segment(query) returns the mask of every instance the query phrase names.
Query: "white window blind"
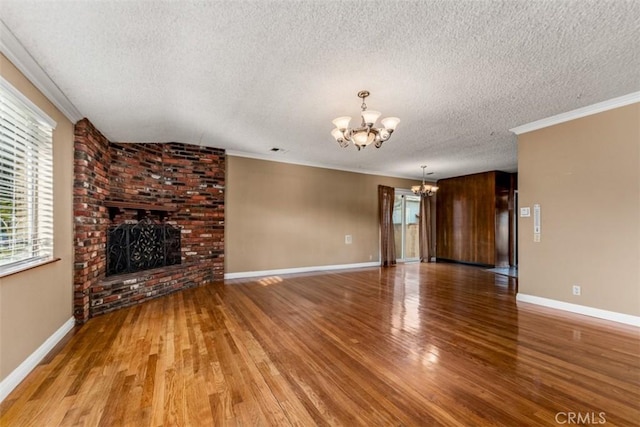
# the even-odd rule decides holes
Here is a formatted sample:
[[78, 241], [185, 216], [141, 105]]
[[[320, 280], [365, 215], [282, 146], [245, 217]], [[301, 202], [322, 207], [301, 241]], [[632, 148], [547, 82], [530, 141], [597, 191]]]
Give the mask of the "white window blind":
[[0, 273], [19, 269], [23, 265], [53, 257], [53, 167], [52, 132], [56, 123], [2, 78], [0, 79]]

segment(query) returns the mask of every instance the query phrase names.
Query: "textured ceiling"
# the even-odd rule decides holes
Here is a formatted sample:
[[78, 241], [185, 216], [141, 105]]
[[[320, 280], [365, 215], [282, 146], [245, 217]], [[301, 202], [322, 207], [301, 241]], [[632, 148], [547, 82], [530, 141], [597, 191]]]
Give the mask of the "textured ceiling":
[[[516, 138], [507, 129], [640, 90], [640, 1], [260, 1], [0, 1], [0, 18], [71, 102], [111, 140], [123, 142], [172, 141], [203, 144], [285, 161], [419, 178], [424, 163], [437, 179], [495, 169], [515, 172], [517, 165]], [[368, 107], [402, 119], [395, 134], [379, 149], [340, 148], [330, 135], [332, 118], [344, 115], [358, 116], [360, 101], [355, 94], [362, 89], [369, 89]], [[285, 152], [270, 154], [271, 147], [281, 147]]]

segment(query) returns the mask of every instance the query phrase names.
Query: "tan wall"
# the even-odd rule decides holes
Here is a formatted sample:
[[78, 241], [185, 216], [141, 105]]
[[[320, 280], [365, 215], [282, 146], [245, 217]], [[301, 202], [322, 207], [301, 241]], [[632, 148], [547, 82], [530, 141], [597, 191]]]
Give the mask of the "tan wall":
[[[519, 207], [531, 207], [532, 217], [519, 219], [519, 292], [527, 294], [636, 316], [640, 314], [640, 104], [634, 104], [521, 135], [518, 139], [519, 175]], [[541, 242], [533, 242], [533, 206], [536, 202], [541, 205]], [[582, 287], [582, 296], [572, 296], [572, 287], [575, 283]]]
[[54, 246], [55, 256], [61, 258], [60, 261], [8, 276], [0, 279], [0, 381], [7, 376], [72, 316], [73, 278], [72, 190], [73, 176], [73, 124], [44, 97], [4, 56], [0, 54], [0, 74], [41, 109], [58, 123], [53, 135], [54, 155]]
[[[361, 263], [379, 260], [379, 238], [377, 188], [379, 184], [398, 188], [408, 188], [419, 183], [411, 180], [362, 174], [231, 156], [227, 156], [227, 168], [225, 246], [225, 272], [230, 273], [301, 267]], [[345, 244], [346, 234], [352, 235], [353, 243], [349, 245]]]

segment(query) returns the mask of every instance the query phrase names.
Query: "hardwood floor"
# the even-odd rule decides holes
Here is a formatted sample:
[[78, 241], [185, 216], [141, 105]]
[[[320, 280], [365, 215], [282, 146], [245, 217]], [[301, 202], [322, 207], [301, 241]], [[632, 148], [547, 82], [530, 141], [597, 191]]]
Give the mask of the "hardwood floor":
[[567, 424], [570, 416], [587, 424], [605, 420], [607, 425], [632, 426], [640, 423], [640, 337], [637, 329], [515, 302], [515, 279], [467, 266], [447, 264], [410, 264], [397, 267], [231, 281], [188, 290], [92, 319], [63, 342], [0, 406], [1, 426], [107, 426], [314, 425], [379, 426], [482, 425], [531, 426]]

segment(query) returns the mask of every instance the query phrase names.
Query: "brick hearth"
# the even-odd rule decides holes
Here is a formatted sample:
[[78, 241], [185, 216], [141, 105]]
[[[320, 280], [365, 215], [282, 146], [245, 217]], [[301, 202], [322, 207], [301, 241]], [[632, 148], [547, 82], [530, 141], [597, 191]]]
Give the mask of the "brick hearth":
[[[179, 143], [135, 144], [109, 142], [86, 118], [75, 125], [74, 189], [75, 241], [74, 314], [77, 322], [83, 323], [90, 317], [144, 301], [178, 290], [223, 279], [224, 261], [224, 210], [225, 150]], [[135, 221], [141, 213], [157, 221], [165, 221], [182, 229], [182, 264], [124, 275], [105, 277], [106, 265], [106, 234], [109, 226], [128, 221]], [[125, 208], [117, 209], [106, 207], [115, 202], [127, 202], [169, 208], [162, 212]]]

